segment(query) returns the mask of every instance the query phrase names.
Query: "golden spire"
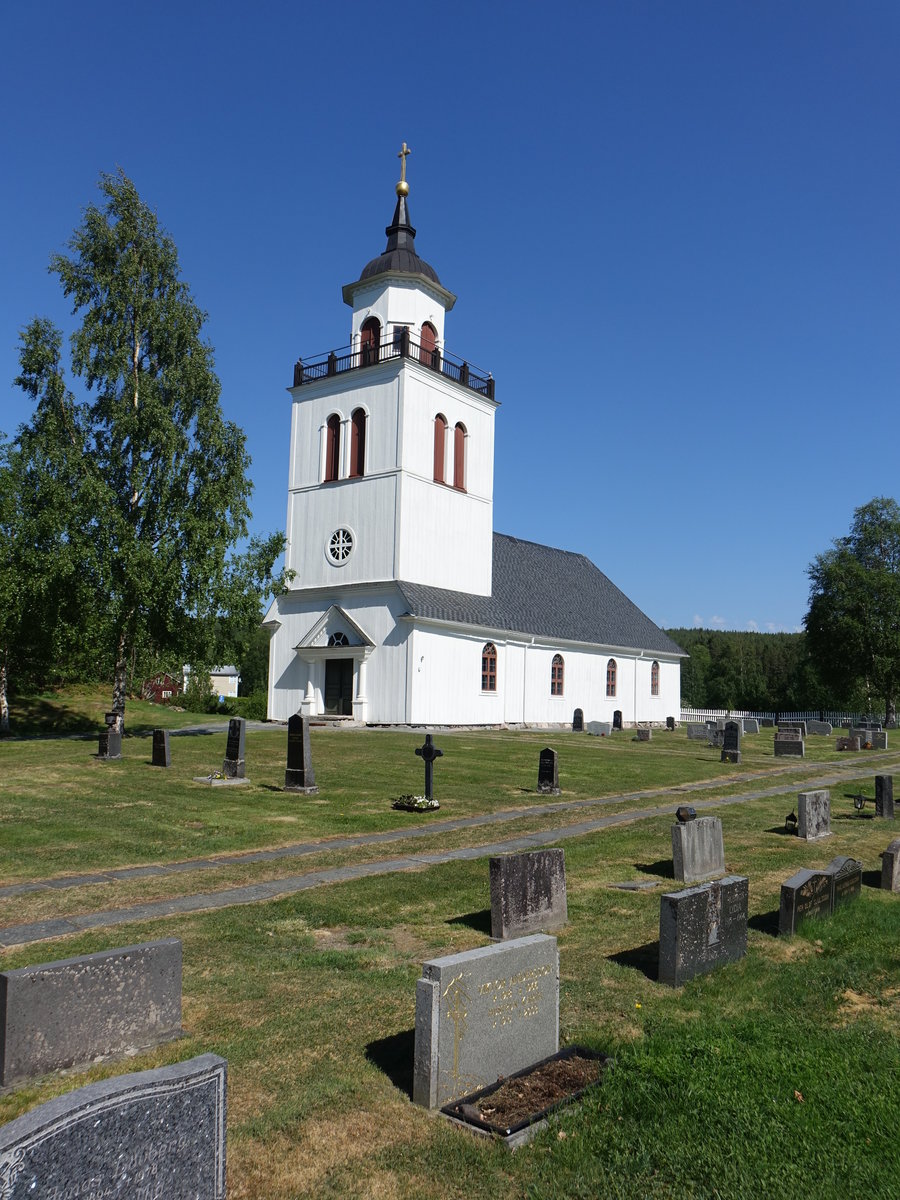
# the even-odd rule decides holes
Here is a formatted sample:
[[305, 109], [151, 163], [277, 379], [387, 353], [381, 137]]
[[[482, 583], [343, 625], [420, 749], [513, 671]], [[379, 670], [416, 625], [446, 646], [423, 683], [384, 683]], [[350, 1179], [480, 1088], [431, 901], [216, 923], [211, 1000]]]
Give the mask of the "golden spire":
[[411, 152], [404, 140], [402, 144], [402, 148], [398, 155], [401, 159], [401, 179], [396, 185], [395, 189], [398, 196], [408, 196], [409, 192], [409, 186], [406, 180], [406, 158]]

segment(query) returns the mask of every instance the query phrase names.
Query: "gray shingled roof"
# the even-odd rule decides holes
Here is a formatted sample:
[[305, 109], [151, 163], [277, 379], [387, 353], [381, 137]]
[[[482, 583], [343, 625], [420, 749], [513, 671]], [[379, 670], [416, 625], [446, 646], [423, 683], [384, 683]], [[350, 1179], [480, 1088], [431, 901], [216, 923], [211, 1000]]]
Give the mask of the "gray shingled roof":
[[440, 280], [434, 268], [417, 254], [415, 248], [415, 239], [416, 231], [409, 222], [408, 208], [405, 197], [399, 195], [392, 223], [385, 231], [388, 239], [384, 253], [373, 259], [363, 268], [359, 282], [374, 276], [387, 272], [421, 275], [439, 284]]
[[412, 616], [583, 643], [638, 649], [667, 654], [684, 655], [683, 651], [633, 603], [586, 556], [495, 533], [493, 537], [493, 595], [486, 597], [400, 581], [399, 585]]

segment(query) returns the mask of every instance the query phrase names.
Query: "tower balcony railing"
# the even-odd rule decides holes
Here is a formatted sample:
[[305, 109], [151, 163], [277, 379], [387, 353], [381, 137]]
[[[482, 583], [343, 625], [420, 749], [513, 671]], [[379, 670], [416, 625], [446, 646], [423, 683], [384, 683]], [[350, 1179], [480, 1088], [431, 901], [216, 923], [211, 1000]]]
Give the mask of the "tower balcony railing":
[[416, 340], [407, 329], [401, 329], [390, 339], [377, 344], [368, 343], [355, 348], [343, 347], [308, 361], [299, 358], [294, 367], [293, 387], [300, 386], [353, 370], [362, 369], [394, 359], [411, 359], [489, 399], [494, 400], [495, 381], [492, 375], [475, 368], [466, 361], [444, 350], [429, 347]]

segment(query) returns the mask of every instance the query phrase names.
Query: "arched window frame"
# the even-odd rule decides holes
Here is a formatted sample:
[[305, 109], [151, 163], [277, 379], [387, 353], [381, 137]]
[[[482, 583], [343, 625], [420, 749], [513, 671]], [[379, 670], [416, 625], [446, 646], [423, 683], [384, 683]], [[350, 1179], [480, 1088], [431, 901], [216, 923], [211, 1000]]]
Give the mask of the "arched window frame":
[[340, 476], [341, 448], [341, 427], [342, 423], [340, 414], [332, 413], [328, 418], [326, 424], [324, 473], [323, 478], [325, 482], [337, 481]]
[[454, 431], [454, 449], [453, 482], [454, 488], [461, 491], [466, 491], [466, 445], [468, 434], [466, 428], [462, 422], [457, 422]]
[[556, 653], [553, 657], [551, 664], [551, 681], [550, 692], [551, 696], [556, 696], [561, 697], [564, 693], [564, 660], [562, 654]]
[[350, 447], [350, 464], [349, 475], [352, 478], [365, 476], [366, 440], [368, 414], [364, 408], [359, 407], [351, 413]]
[[606, 692], [607, 697], [616, 697], [617, 673], [617, 664], [615, 659], [609, 658], [607, 665]]
[[487, 642], [482, 649], [482, 692], [497, 692], [497, 650], [494, 642]]
[[381, 323], [377, 317], [372, 316], [366, 319], [360, 327], [359, 366], [366, 366], [379, 361], [381, 337]]
[[435, 482], [446, 483], [446, 453], [448, 422], [442, 413], [437, 413], [434, 419], [434, 460], [433, 477]]
[[655, 697], [659, 696], [660, 690], [660, 665], [658, 661], [654, 660], [651, 665], [650, 680], [650, 694]]
[[328, 636], [327, 647], [344, 647], [349, 646], [349, 639], [346, 633], [342, 631], [337, 631]]
[[420, 336], [420, 347], [419, 358], [421, 363], [431, 368], [436, 366], [437, 346], [438, 333], [435, 327], [430, 321], [424, 321], [421, 327]]

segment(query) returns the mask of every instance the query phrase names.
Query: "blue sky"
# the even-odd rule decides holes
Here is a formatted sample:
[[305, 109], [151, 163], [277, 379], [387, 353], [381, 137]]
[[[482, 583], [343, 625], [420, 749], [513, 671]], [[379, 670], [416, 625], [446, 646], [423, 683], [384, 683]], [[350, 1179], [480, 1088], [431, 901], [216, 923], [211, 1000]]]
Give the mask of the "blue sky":
[[445, 329], [448, 348], [495, 375], [498, 399], [494, 523], [498, 531], [586, 553], [659, 624], [793, 630], [807, 609], [807, 564], [849, 528], [854, 508], [877, 495], [897, 495], [900, 158], [900, 5], [890, 2], [704, 2], [409, 5], [181, 2], [148, 6], [52, 0], [39, 5], [6, 5], [3, 17], [0, 231], [0, 428], [10, 435], [31, 410], [15, 388], [18, 330], [37, 313], [71, 329], [69, 307], [46, 268], [50, 252], [63, 249], [103, 171], [125, 170], [177, 242], [184, 276], [205, 311], [227, 415], [245, 429], [252, 458], [254, 531], [284, 527], [292, 363], [348, 341], [350, 314], [339, 292], [383, 246], [403, 139], [409, 144], [410, 209], [420, 251], [459, 298]]

